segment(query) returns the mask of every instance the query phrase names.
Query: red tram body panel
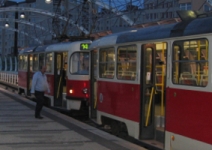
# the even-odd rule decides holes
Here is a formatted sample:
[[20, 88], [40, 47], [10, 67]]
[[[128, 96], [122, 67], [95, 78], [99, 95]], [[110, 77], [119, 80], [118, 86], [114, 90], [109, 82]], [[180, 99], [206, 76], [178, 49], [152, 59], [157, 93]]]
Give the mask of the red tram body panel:
[[166, 103], [166, 130], [170, 132], [177, 133], [183, 136], [189, 137], [189, 138], [204, 142], [211, 144], [212, 144], [212, 136], [211, 138], [212, 133], [211, 126], [212, 120], [209, 119], [212, 114], [211, 108], [212, 104], [211, 98], [212, 94], [211, 92], [206, 92], [187, 90], [179, 89], [167, 88], [167, 94], [168, 92]]
[[[54, 77], [55, 79], [54, 75], [48, 74], [46, 74], [48, 84], [49, 84], [50, 93], [48, 93], [49, 95], [53, 96], [56, 91], [54, 89]], [[45, 93], [47, 94], [47, 92]]]
[[[140, 108], [140, 96], [139, 94], [140, 86], [135, 84], [118, 83], [112, 82], [98, 81], [97, 85], [98, 83], [97, 95], [103, 95], [99, 97], [98, 106], [98, 110], [116, 116], [128, 119], [134, 121], [139, 122], [140, 120], [139, 116]], [[130, 106], [129, 104], [130, 102]]]
[[[67, 97], [80, 98], [88, 99], [89, 95], [88, 97], [88, 94], [83, 93], [84, 88], [85, 89], [89, 89], [90, 88], [89, 85], [89, 81], [87, 80], [71, 80], [71, 79], [67, 81]], [[73, 93], [70, 93], [70, 91], [71, 89]]]
[[18, 85], [21, 87], [26, 89], [27, 87], [27, 79], [26, 81], [27, 77], [27, 72], [23, 71], [18, 71]]

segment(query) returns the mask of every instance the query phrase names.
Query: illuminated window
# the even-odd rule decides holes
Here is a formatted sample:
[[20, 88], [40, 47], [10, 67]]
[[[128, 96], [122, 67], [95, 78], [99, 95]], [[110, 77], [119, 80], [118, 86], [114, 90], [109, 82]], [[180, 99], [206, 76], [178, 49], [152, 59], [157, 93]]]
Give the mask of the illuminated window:
[[50, 73], [51, 71], [52, 73], [52, 66], [53, 58], [53, 54], [51, 53], [47, 53], [46, 56], [45, 60], [46, 62], [46, 72]]
[[27, 71], [27, 61], [28, 63], [27, 59], [27, 55], [20, 55], [19, 58], [18, 63], [19, 61], [19, 67], [18, 65], [19, 70], [23, 71]]
[[100, 52], [99, 57], [99, 74], [100, 78], [114, 78], [115, 62], [115, 52], [114, 48], [102, 48], [104, 49], [100, 49], [99, 54]]
[[39, 71], [44, 64], [45, 66], [44, 56], [45, 58], [44, 53], [40, 53], [39, 56]]
[[123, 80], [135, 80], [136, 78], [136, 70], [137, 62], [136, 64], [137, 54], [137, 49], [136, 45], [129, 45], [131, 46], [126, 46], [118, 47], [117, 65], [117, 78]]
[[38, 54], [34, 54], [33, 57], [33, 71], [38, 71], [39, 69], [39, 65]]
[[173, 54], [172, 58], [173, 58], [172, 64], [173, 68], [172, 73], [172, 77], [173, 83], [194, 86], [206, 86], [208, 82], [208, 41], [205, 39], [199, 39], [195, 40], [175, 41], [173, 45]]

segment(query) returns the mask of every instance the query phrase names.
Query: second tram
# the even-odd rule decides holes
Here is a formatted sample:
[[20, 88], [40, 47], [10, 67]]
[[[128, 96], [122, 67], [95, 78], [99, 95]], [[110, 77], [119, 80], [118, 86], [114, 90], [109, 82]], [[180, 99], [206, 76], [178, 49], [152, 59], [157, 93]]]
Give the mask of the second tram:
[[33, 74], [43, 65], [47, 66], [46, 74], [50, 89], [50, 93], [44, 93], [47, 101], [47, 105], [60, 109], [71, 110], [80, 110], [87, 109], [88, 105], [89, 71], [89, 53], [88, 49], [91, 41], [85, 40], [86, 41], [68, 42], [64, 42], [56, 44], [47, 45], [34, 47], [25, 49], [20, 52], [18, 58], [19, 62], [18, 75], [19, 80], [18, 85], [19, 93], [23, 93], [28, 96], [30, 96], [31, 82]]

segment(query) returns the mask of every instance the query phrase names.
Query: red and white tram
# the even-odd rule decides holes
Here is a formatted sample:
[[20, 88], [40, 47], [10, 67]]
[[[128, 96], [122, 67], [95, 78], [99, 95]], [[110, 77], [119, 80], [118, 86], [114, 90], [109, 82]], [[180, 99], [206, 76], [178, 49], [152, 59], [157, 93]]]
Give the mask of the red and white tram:
[[81, 110], [87, 107], [88, 99], [88, 95], [87, 91], [89, 87], [89, 53], [88, 49], [91, 41], [85, 40], [86, 41], [69, 42], [65, 42], [54, 44], [29, 48], [22, 50], [19, 54], [19, 64], [18, 75], [19, 81], [18, 83], [19, 93], [23, 93], [28, 96], [30, 96], [31, 81], [33, 75], [44, 63], [47, 67], [46, 74], [50, 89], [50, 93], [45, 93], [46, 100], [48, 105], [59, 109], [72, 110]]
[[128, 31], [107, 36], [95, 41], [90, 45], [91, 53], [91, 69], [90, 118], [96, 119], [97, 123], [104, 125], [110, 125], [113, 133], [119, 135], [126, 133], [130, 136], [141, 141], [147, 145], [167, 150], [212, 150], [212, 130], [211, 125], [212, 121], [211, 117], [212, 113], [212, 85], [210, 81], [212, 81], [212, 65], [210, 65], [210, 58], [212, 58], [212, 52], [209, 50], [212, 49], [212, 30], [210, 25], [212, 22], [212, 17], [204, 17], [202, 18], [190, 19], [182, 18], [182, 22], [166, 25], [161, 25], [135, 30]]

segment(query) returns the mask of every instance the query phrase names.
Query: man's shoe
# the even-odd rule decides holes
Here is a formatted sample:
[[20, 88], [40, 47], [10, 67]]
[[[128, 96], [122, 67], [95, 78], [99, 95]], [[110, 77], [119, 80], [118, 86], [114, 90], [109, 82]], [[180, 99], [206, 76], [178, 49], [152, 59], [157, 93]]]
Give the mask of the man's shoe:
[[34, 117], [38, 119], [43, 119], [43, 117], [39, 116]]

